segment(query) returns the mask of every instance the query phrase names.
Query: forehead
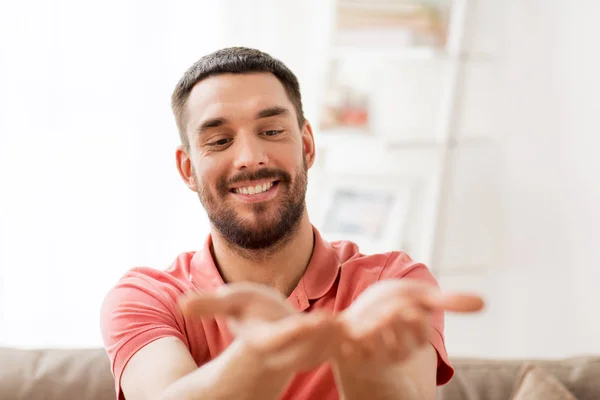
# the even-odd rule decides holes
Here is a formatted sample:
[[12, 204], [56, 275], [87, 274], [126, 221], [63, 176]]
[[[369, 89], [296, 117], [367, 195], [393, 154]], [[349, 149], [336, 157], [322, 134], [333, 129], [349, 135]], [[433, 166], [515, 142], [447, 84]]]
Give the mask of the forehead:
[[272, 74], [266, 73], [227, 74], [212, 76], [201, 81], [195, 85], [191, 92], [187, 103], [188, 129], [207, 119], [224, 117], [232, 120], [249, 117], [253, 118], [256, 112], [267, 107], [280, 106], [286, 107], [295, 115], [295, 110], [282, 83]]

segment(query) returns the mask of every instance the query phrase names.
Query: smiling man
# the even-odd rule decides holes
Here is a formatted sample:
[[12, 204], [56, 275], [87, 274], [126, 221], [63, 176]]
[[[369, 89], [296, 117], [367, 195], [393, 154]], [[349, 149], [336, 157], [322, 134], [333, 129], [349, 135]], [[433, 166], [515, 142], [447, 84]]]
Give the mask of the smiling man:
[[145, 399], [434, 399], [436, 387], [449, 381], [453, 373], [444, 345], [444, 311], [473, 312], [483, 307], [480, 297], [463, 294], [441, 294], [429, 269], [400, 251], [363, 256], [355, 243], [345, 241], [328, 243], [310, 222], [305, 203], [307, 172], [316, 159], [312, 128], [304, 116], [298, 79], [283, 63], [256, 49], [226, 48], [203, 57], [186, 72], [173, 92], [172, 105], [182, 143], [176, 154], [178, 170], [185, 184], [198, 196], [209, 217], [212, 230], [201, 250], [182, 254], [164, 271], [141, 267], [130, 270], [107, 295], [101, 312], [101, 329], [115, 379], [116, 396], [130, 400]]

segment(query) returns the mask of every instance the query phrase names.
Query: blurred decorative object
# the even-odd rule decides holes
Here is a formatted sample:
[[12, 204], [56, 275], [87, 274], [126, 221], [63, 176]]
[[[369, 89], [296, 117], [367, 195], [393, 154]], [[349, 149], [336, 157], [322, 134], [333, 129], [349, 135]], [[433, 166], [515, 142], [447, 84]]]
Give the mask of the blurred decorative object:
[[328, 239], [346, 239], [358, 243], [363, 251], [370, 252], [387, 251], [401, 247], [406, 218], [409, 210], [411, 197], [411, 187], [405, 182], [383, 182], [379, 177], [337, 177], [332, 179], [326, 194], [324, 212], [320, 229]]
[[330, 83], [329, 89], [325, 96], [320, 123], [320, 128], [323, 130], [332, 131], [338, 129], [342, 129], [346, 131], [356, 131], [360, 133], [366, 133], [368, 128], [369, 112], [368, 110], [369, 102], [367, 93], [357, 88], [332, 79]]
[[335, 41], [336, 45], [344, 45], [374, 47], [384, 47], [435, 46], [440, 47], [445, 46], [447, 25], [443, 6], [445, 2], [394, 0], [338, 0], [337, 29]]

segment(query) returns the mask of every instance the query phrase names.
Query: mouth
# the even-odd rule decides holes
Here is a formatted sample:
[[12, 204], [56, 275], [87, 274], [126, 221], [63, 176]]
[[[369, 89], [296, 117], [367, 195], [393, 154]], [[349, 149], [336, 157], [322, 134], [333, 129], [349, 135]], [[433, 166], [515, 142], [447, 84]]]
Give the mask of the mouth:
[[253, 196], [259, 195], [272, 190], [274, 188], [279, 185], [279, 180], [272, 181], [266, 182], [261, 182], [254, 185], [250, 184], [229, 189], [232, 194], [233, 193], [242, 195]]

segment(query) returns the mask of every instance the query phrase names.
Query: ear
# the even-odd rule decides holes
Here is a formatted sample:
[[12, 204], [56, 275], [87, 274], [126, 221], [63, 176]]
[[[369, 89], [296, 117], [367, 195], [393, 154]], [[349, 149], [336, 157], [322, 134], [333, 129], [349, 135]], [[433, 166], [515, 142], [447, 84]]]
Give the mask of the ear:
[[304, 124], [302, 131], [302, 139], [303, 147], [306, 157], [307, 168], [310, 169], [314, 165], [315, 159], [315, 155], [316, 151], [313, 132], [310, 124], [307, 120]]
[[189, 189], [195, 192], [197, 192], [196, 180], [194, 176], [194, 172], [193, 167], [190, 157], [188, 153], [190, 151], [182, 145], [179, 145], [176, 151], [176, 158], [178, 171], [184, 182]]

